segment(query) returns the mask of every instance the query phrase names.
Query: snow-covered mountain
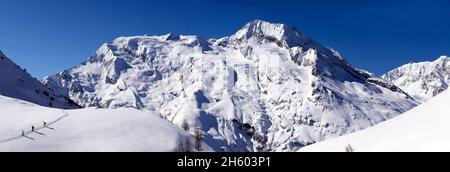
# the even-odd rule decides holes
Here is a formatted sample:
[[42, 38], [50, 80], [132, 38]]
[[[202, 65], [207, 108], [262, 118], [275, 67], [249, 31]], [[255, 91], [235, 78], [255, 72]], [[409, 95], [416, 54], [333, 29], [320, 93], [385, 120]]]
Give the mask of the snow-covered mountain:
[[449, 138], [450, 128], [448, 122], [450, 119], [450, 90], [447, 90], [417, 107], [395, 118], [379, 124], [362, 131], [332, 139], [306, 147], [302, 148], [301, 151], [311, 151], [315, 152], [330, 151], [345, 151], [348, 146], [352, 147], [353, 151], [360, 152], [372, 151], [376, 152], [393, 151], [397, 152], [402, 151], [435, 151], [439, 152], [446, 151], [450, 151], [450, 136]]
[[306, 145], [366, 128], [391, 118], [416, 106], [417, 102], [402, 90], [390, 83], [367, 72], [353, 67], [345, 61], [337, 51], [323, 46], [297, 30], [284, 24], [278, 24], [257, 20], [247, 24], [234, 35], [225, 38], [205, 40], [197, 36], [176, 35], [121, 37], [103, 45], [86, 61], [75, 67], [42, 79], [45, 85], [66, 95], [82, 106], [110, 108], [129, 107], [154, 111], [175, 124], [180, 125], [186, 120], [192, 126], [200, 128], [205, 134], [207, 142], [214, 150], [233, 151], [295, 151]]
[[[151, 112], [125, 108], [119, 109], [101, 109], [89, 108], [73, 110], [66, 110], [42, 107], [34, 104], [11, 98], [0, 96], [0, 152], [49, 152], [47, 151], [55, 152], [66, 151], [75, 152], [79, 151], [102, 152], [116, 151], [137, 152], [147, 151], [156, 152], [180, 151], [184, 142], [189, 139], [193, 146], [195, 142], [193, 136], [155, 114]], [[205, 151], [212, 151], [208, 145], [203, 144], [202, 149]], [[31, 131], [31, 126], [35, 126], [35, 132]], [[45, 128], [43, 121], [48, 122]], [[196, 150], [192, 146], [191, 150]], [[22, 137], [22, 130], [24, 134]]]
[[0, 95], [2, 95], [19, 99], [35, 103], [40, 105], [59, 108], [80, 108], [77, 104], [70, 100], [69, 97], [59, 94], [49, 89], [45, 86], [39, 81], [34, 78], [23, 69], [22, 69], [8, 58], [0, 51], [0, 74], [2, 75], [0, 78]]
[[450, 57], [446, 56], [441, 56], [436, 60], [432, 62], [409, 63], [393, 70], [382, 76], [384, 79], [393, 83], [418, 100], [423, 102], [433, 97], [447, 89], [450, 82]]

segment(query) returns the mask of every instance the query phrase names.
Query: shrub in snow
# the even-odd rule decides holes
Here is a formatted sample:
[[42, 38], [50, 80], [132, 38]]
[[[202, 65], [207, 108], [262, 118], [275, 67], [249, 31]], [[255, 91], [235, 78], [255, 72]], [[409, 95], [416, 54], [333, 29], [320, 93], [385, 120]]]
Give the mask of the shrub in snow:
[[346, 152], [354, 152], [354, 148], [349, 144], [348, 144], [345, 149]]

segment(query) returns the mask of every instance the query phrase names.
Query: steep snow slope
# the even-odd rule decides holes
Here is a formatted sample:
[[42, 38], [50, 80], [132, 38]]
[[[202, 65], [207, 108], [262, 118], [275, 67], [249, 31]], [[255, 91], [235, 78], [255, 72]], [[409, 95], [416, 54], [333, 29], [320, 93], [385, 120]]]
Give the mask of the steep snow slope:
[[442, 56], [436, 60], [432, 62], [428, 62], [414, 63], [407, 64], [393, 70], [382, 76], [385, 79], [393, 83], [401, 88], [409, 94], [418, 100], [423, 102], [433, 97], [447, 89], [450, 82], [450, 57]]
[[362, 131], [332, 139], [306, 147], [302, 148], [301, 151], [344, 151], [346, 147], [350, 144], [356, 152], [373, 151], [450, 151], [450, 126], [447, 124], [450, 119], [450, 91], [445, 91], [421, 105], [395, 118], [382, 123]]
[[5, 56], [1, 51], [0, 54], [0, 74], [3, 74], [0, 78], [0, 95], [16, 98], [31, 102], [45, 106], [49, 106], [61, 108], [78, 108], [79, 106], [77, 105], [67, 97], [50, 90], [37, 80], [29, 75], [24, 69], [22, 69]]
[[256, 20], [247, 24], [233, 36], [217, 39], [207, 41], [197, 36], [181, 36], [175, 35], [122, 37], [104, 45], [84, 63], [55, 75], [42, 79], [44, 84], [69, 96], [82, 106], [111, 108], [130, 107], [155, 111], [179, 126], [185, 119], [192, 126], [201, 128], [215, 150], [236, 151], [294, 151], [306, 145], [366, 128], [395, 116], [416, 106], [416, 101], [395, 86], [362, 70], [357, 69], [348, 64], [336, 51], [322, 46], [296, 29], [283, 24], [277, 24]]
[[[105, 110], [92, 108], [76, 110], [66, 110], [47, 108], [25, 102], [15, 99], [0, 96], [0, 151], [99, 151], [179, 151], [180, 143], [189, 138], [194, 142], [192, 136], [188, 134], [172, 124], [150, 112], [128, 109]], [[43, 121], [47, 121], [50, 128], [43, 128]], [[30, 132], [32, 124], [37, 128], [37, 132]], [[21, 131], [26, 131], [26, 137], [21, 137]], [[205, 150], [212, 150], [206, 145], [204, 145]]]

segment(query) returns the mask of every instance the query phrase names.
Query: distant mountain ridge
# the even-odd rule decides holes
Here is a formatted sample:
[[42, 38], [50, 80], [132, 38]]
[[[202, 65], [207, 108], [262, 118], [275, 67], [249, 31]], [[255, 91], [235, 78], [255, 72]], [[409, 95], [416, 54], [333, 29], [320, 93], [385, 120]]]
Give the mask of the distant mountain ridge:
[[68, 97], [57, 93], [49, 89], [45, 86], [39, 81], [27, 73], [25, 69], [22, 69], [8, 58], [0, 51], [0, 72], [2, 75], [0, 78], [0, 94], [6, 96], [27, 101], [44, 106], [59, 108], [66, 108], [71, 109], [80, 107]]
[[442, 56], [435, 60], [436, 61], [428, 62], [410, 63], [402, 66], [391, 71], [382, 76], [386, 80], [393, 83], [401, 88], [415, 98], [423, 102], [441, 93], [447, 89], [450, 82], [450, 57], [446, 56]]
[[449, 145], [450, 140], [447, 136], [450, 131], [449, 125], [447, 124], [450, 119], [449, 112], [450, 114], [450, 90], [446, 90], [415, 108], [397, 117], [367, 129], [326, 141], [302, 148], [300, 151], [311, 152], [342, 152], [352, 150], [356, 152], [443, 152], [450, 151]]

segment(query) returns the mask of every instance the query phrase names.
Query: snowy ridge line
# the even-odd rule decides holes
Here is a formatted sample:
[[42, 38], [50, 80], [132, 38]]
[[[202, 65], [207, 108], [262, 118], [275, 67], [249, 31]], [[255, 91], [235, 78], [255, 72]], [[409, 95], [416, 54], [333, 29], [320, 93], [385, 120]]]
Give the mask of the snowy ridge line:
[[396, 85], [416, 99], [424, 102], [448, 89], [450, 82], [450, 57], [446, 56], [441, 56], [434, 61], [430, 61], [406, 64], [390, 71], [381, 77], [386, 80]]
[[[35, 139], [27, 136], [29, 134], [35, 133], [40, 130], [45, 129], [50, 129], [49, 127], [59, 121], [69, 116], [69, 114], [63, 110], [62, 111], [64, 115], [58, 118], [53, 121], [49, 122], [47, 126], [36, 127], [35, 130], [36, 131], [28, 131], [24, 133], [25, 135], [23, 136], [21, 135], [14, 137], [6, 139], [0, 140], [0, 144], [16, 140], [24, 137], [27, 138], [34, 140]], [[41, 133], [40, 135], [42, 135]]]
[[76, 109], [80, 107], [67, 96], [62, 95], [52, 90], [45, 86], [39, 81], [28, 73], [25, 69], [14, 63], [11, 59], [7, 58], [4, 54], [0, 53], [0, 73], [4, 74], [0, 80], [0, 94], [5, 96], [14, 98], [41, 105], [42, 106], [58, 108], [65, 109]]

